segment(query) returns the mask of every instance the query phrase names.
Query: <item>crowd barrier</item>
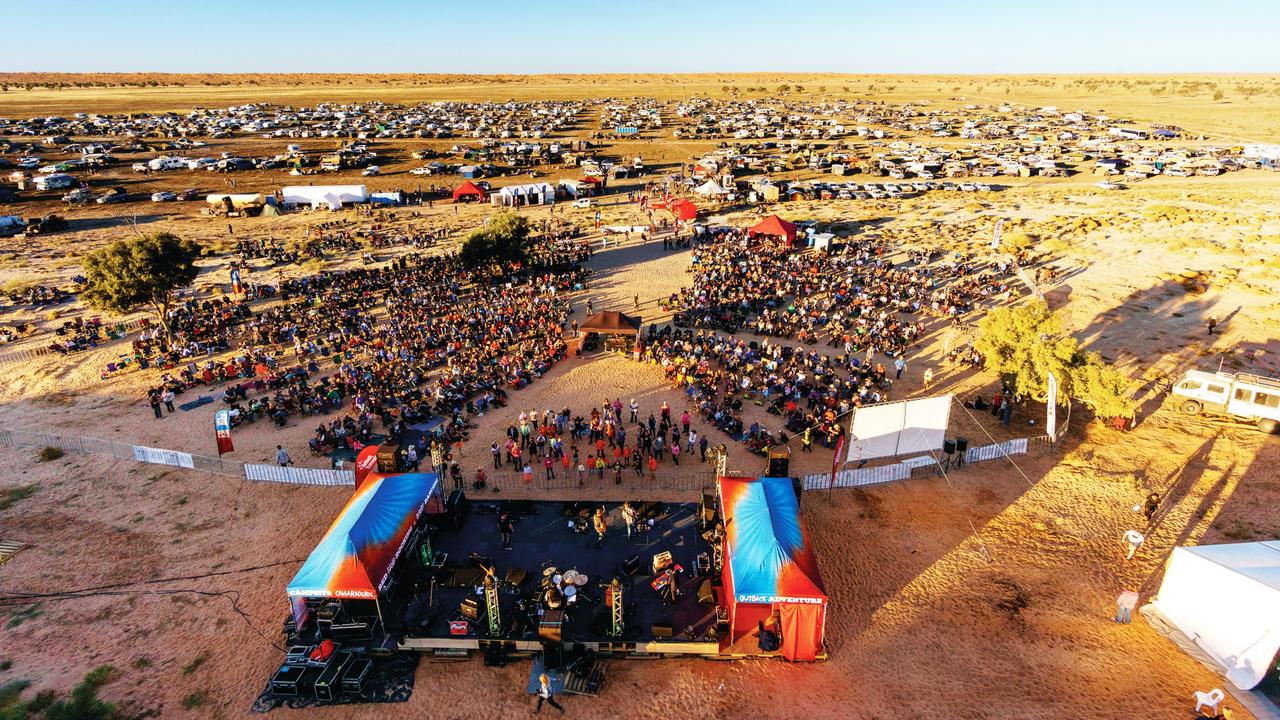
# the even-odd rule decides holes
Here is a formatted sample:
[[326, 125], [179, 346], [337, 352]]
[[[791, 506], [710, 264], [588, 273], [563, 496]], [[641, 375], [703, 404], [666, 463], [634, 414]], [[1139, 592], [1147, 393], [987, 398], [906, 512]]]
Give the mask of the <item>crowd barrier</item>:
[[[828, 490], [834, 488], [857, 487], [907, 479], [917, 472], [935, 472], [939, 464], [930, 456], [921, 457], [887, 465], [843, 470], [834, 473], [818, 473], [807, 475], [802, 478], [804, 490]], [[1026, 453], [1030, 445], [1049, 444], [1049, 438], [1044, 437], [1020, 438], [968, 449], [965, 458], [966, 463], [983, 462]]]
[[355, 476], [353, 471], [314, 468], [283, 467], [278, 465], [244, 464], [244, 471], [246, 480], [254, 481], [326, 486], [355, 486]]

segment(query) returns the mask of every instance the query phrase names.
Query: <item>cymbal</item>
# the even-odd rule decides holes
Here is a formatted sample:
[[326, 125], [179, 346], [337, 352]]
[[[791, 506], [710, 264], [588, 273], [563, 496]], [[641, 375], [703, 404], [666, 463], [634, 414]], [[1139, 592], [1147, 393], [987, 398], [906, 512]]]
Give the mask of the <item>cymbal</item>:
[[558, 573], [558, 569], [553, 566], [552, 567], [548, 567], [544, 569], [543, 574], [544, 577], [549, 577], [557, 573]]
[[574, 585], [581, 587], [587, 585], [589, 581], [588, 576], [581, 574], [577, 574], [574, 580]]
[[572, 569], [565, 572], [563, 576], [563, 582], [571, 584], [575, 583], [576, 579], [579, 575], [577, 571]]

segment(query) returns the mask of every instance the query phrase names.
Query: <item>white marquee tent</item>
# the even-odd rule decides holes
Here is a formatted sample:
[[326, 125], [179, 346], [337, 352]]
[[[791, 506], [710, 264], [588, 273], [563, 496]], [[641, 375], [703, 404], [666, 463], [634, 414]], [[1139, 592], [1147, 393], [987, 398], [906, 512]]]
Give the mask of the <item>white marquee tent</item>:
[[1162, 616], [1222, 667], [1228, 680], [1240, 689], [1250, 689], [1262, 680], [1280, 648], [1280, 541], [1175, 547], [1168, 562], [1161, 587], [1152, 605]]

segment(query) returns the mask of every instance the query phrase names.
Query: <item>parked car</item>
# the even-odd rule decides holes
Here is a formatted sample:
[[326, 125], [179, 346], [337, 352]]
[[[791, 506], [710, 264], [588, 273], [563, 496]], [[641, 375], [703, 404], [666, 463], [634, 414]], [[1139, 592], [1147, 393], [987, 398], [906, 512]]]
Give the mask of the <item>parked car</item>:
[[177, 198], [177, 193], [170, 191], [161, 191], [152, 194], [151, 199], [152, 202], [164, 202], [175, 201]]
[[175, 199], [178, 201], [191, 201], [199, 198], [200, 193], [198, 189], [190, 188], [177, 193]]
[[410, 170], [409, 173], [413, 175], [426, 175], [431, 174], [432, 171], [431, 168], [425, 166], [416, 168]]
[[114, 187], [94, 200], [98, 204], [114, 203], [124, 201], [127, 197], [126, 191], [121, 187]]
[[82, 188], [78, 188], [69, 192], [62, 197], [62, 200], [71, 204], [86, 202], [92, 199], [92, 194], [88, 189]]
[[580, 198], [573, 201], [572, 207], [577, 208], [588, 208], [592, 207], [593, 203], [592, 198]]
[[376, 176], [380, 174], [380, 166], [375, 165], [367, 167], [362, 173], [362, 176]]

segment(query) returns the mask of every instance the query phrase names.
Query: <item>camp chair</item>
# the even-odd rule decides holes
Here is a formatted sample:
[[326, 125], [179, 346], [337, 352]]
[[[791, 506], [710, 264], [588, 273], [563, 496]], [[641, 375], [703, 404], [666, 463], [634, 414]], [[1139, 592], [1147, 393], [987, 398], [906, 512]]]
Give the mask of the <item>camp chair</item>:
[[1208, 706], [1216, 716], [1218, 712], [1218, 706], [1225, 697], [1224, 691], [1219, 688], [1215, 688], [1208, 692], [1195, 691], [1194, 696], [1197, 701], [1195, 708], [1195, 712], [1200, 712], [1202, 706]]

